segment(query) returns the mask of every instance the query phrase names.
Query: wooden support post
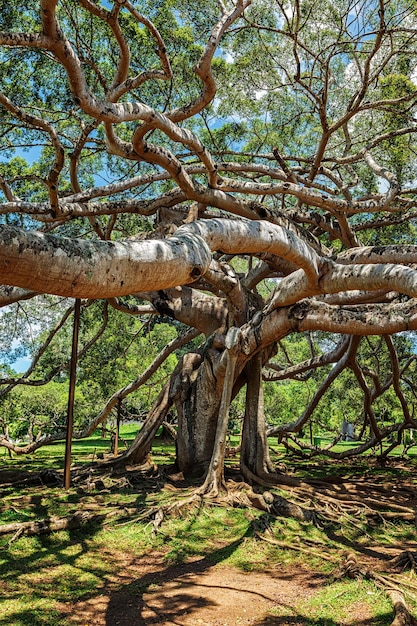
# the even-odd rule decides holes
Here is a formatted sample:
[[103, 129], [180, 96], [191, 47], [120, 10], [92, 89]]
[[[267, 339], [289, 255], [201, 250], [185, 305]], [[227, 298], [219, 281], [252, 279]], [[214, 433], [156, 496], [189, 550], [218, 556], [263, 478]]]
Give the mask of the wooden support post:
[[76, 374], [77, 363], [78, 343], [79, 326], [81, 305], [81, 300], [76, 298], [75, 302], [73, 327], [72, 348], [70, 367], [70, 376], [67, 417], [66, 434], [65, 459], [64, 466], [64, 487], [67, 491], [70, 487], [71, 452], [73, 428], [73, 413], [75, 392]]
[[114, 446], [114, 457], [117, 457], [118, 455], [119, 433], [120, 431], [121, 411], [121, 405], [122, 401], [120, 397], [118, 400], [117, 411], [116, 428]]

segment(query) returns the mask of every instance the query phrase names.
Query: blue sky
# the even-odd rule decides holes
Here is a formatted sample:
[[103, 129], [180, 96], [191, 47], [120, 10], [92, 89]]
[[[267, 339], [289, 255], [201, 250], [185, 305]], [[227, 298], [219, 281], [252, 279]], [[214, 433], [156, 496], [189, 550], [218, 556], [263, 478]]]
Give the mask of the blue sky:
[[26, 357], [22, 357], [18, 359], [10, 366], [16, 371], [16, 372], [21, 373], [25, 372], [27, 370], [31, 363], [31, 359], [30, 359]]

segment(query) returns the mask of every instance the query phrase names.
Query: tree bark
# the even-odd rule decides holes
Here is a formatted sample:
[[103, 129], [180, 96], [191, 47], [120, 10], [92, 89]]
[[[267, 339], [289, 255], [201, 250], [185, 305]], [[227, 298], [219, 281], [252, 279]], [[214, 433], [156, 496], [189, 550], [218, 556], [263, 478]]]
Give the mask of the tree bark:
[[226, 450], [226, 440], [228, 425], [229, 411], [233, 390], [234, 377], [237, 358], [238, 345], [241, 334], [239, 328], [233, 327], [229, 329], [226, 338], [226, 371], [224, 380], [214, 445], [209, 467], [205, 481], [199, 492], [209, 496], [216, 497], [219, 491], [224, 485], [224, 465]]
[[262, 354], [258, 353], [246, 366], [247, 385], [246, 394], [246, 403], [242, 434], [240, 462], [241, 470], [245, 478], [252, 482], [254, 476], [264, 480], [270, 478], [274, 470], [272, 463], [270, 459], [266, 431], [262, 382]]
[[214, 444], [221, 397], [221, 386], [220, 374], [215, 374], [217, 361], [220, 357], [220, 353], [210, 348], [201, 358], [200, 364], [196, 361], [185, 367], [182, 373], [181, 392], [175, 401], [178, 413], [177, 458], [178, 469], [186, 476], [201, 476], [206, 472], [212, 455]]

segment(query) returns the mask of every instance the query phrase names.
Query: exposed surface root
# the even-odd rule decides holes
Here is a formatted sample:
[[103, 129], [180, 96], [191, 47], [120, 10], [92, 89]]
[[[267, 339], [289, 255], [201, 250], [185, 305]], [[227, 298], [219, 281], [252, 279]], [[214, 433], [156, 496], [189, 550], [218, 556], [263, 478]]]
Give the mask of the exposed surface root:
[[417, 552], [407, 551], [402, 552], [397, 556], [390, 561], [391, 567], [399, 571], [403, 571], [407, 570], [416, 571], [417, 559]]
[[391, 626], [417, 626], [417, 621], [410, 613], [407, 606], [402, 590], [399, 586], [402, 581], [395, 581], [390, 577], [373, 571], [363, 566], [360, 566], [354, 554], [350, 553], [342, 567], [341, 573], [351, 578], [364, 578], [373, 580], [387, 595], [390, 599], [394, 607], [395, 612], [395, 616]]
[[408, 610], [404, 597], [400, 591], [392, 589], [386, 589], [386, 592], [393, 604], [395, 612], [395, 617], [391, 625], [392, 626], [415, 626], [417, 622], [411, 615]]
[[311, 548], [306, 548], [296, 543], [291, 543], [274, 539], [265, 535], [260, 532], [262, 529], [263, 533], [268, 530], [265, 526], [259, 523], [259, 519], [251, 523], [255, 531], [255, 535], [261, 540], [273, 545], [286, 549], [292, 550], [312, 556], [316, 557], [320, 559], [328, 561], [332, 563], [336, 563], [335, 558], [326, 554], [321, 551], [320, 552]]
[[[351, 485], [348, 481], [330, 482], [317, 481], [313, 484], [290, 477], [291, 486], [282, 491], [271, 487], [264, 489], [248, 485], [235, 473], [236, 481], [229, 481], [214, 494], [201, 494], [195, 484], [187, 483], [181, 475], [172, 475], [170, 482], [160, 472], [156, 475], [151, 465], [132, 468], [121, 475], [108, 468], [79, 468], [72, 471], [73, 488], [80, 496], [78, 510], [65, 517], [34, 520], [0, 526], [0, 534], [10, 534], [9, 545], [23, 534], [32, 535], [49, 533], [56, 530], [78, 528], [92, 524], [114, 524], [123, 525], [143, 521], [154, 534], [159, 533], [167, 517], [199, 512], [199, 508], [206, 506], [220, 506], [253, 509], [248, 515], [253, 533], [258, 539], [272, 545], [331, 563], [340, 576], [373, 580], [390, 598], [396, 612], [391, 626], [417, 626], [406, 604], [410, 597], [417, 597], [417, 583], [415, 579], [417, 555], [417, 541], [395, 545], [373, 547], [370, 533], [367, 542], [363, 542], [365, 529], [375, 524], [392, 526], [396, 518], [413, 522], [415, 518], [415, 492], [404, 485], [394, 485], [392, 493], [389, 484], [379, 484], [373, 481], [368, 486], [358, 480]], [[303, 524], [314, 524], [325, 530], [333, 543], [317, 541], [306, 533], [293, 540], [279, 541], [273, 534], [275, 517], [296, 519]], [[148, 492], [165, 492], [164, 498], [156, 498], [153, 504], [144, 508], [136, 502], [129, 505], [113, 504], [102, 506], [105, 494], [142, 489]], [[20, 475], [18, 485], [31, 486], [38, 492], [46, 482], [62, 484], [60, 474], [55, 472], [46, 474]], [[14, 498], [4, 506], [20, 513]], [[349, 531], [353, 537], [360, 534], [362, 542], [349, 539]], [[341, 569], [341, 549], [346, 557]], [[14, 487], [15, 482], [6, 477], [9, 485]], [[23, 494], [19, 499], [29, 498]], [[91, 495], [98, 498], [92, 502]], [[277, 524], [288, 524], [283, 520]], [[348, 547], [348, 554], [342, 547]]]
[[14, 540], [23, 534], [30, 536], [48, 534], [60, 530], [80, 528], [89, 523], [97, 523], [102, 522], [105, 518], [107, 514], [94, 514], [84, 511], [80, 511], [68, 517], [60, 518], [51, 518], [33, 521], [7, 524], [0, 526], [0, 535], [15, 533]]

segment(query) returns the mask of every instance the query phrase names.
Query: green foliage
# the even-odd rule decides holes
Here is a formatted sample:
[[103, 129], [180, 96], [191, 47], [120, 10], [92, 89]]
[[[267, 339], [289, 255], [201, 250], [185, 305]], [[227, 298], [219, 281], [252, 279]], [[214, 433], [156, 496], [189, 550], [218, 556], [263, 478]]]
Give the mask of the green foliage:
[[[306, 190], [316, 183], [330, 197], [343, 197], [353, 201], [378, 195], [388, 184], [357, 157], [371, 145], [374, 159], [397, 177], [399, 185], [415, 187], [415, 59], [412, 6], [409, 2], [385, 3], [385, 29], [392, 29], [390, 39], [379, 45], [377, 35], [381, 17], [370, 0], [357, 5], [349, 0], [286, 2], [256, 1], [223, 37], [211, 67], [218, 86], [215, 97], [195, 119], [181, 119], [178, 129], [194, 131], [216, 161], [247, 162], [274, 168], [277, 179], [252, 172], [239, 179], [246, 183], [283, 182], [282, 167], [271, 154], [276, 147]], [[65, 70], [49, 49], [4, 46], [0, 52], [0, 88], [22, 112], [18, 116], [1, 106], [0, 173], [15, 195], [28, 203], [48, 200], [46, 180], [56, 157], [48, 131], [29, 124], [25, 116], [32, 115], [52, 126], [66, 156], [57, 187], [61, 199], [78, 191], [160, 171], [152, 164], [137, 160], [110, 153], [100, 118], [94, 124], [74, 99]], [[36, 359], [34, 367], [28, 374], [32, 386], [18, 386], [3, 395], [1, 409], [14, 438], [51, 432], [63, 426], [72, 332], [71, 315], [53, 337], [49, 336], [71, 303], [45, 295], [8, 307], [0, 317], [0, 360], [4, 379], [14, 375], [10, 368], [21, 355]], [[80, 331], [80, 351], [76, 403], [76, 424], [80, 427], [96, 416], [110, 396], [137, 378], [152, 362], [158, 352], [184, 328], [180, 323], [124, 315], [101, 302], [84, 303]], [[152, 20], [164, 40], [173, 75], [169, 80], [149, 80], [121, 96], [121, 104], [141, 102], [163, 114], [198, 100], [205, 88], [194, 69], [222, 12], [221, 3], [214, 1], [143, 0], [134, 6]], [[162, 67], [151, 31], [120, 4], [120, 37], [116, 36], [109, 24], [74, 0], [61, 0], [57, 7], [60, 23], [80, 62], [88, 88], [97, 100], [104, 99], [115, 79], [123, 40], [129, 48], [129, 79]], [[332, 365], [265, 386], [265, 408], [269, 425], [279, 425], [299, 418], [331, 371]], [[340, 375], [318, 405], [314, 428], [321, 434], [338, 433], [343, 418], [360, 428], [364, 418], [363, 393], [351, 368]], [[99, 215], [90, 220], [74, 216], [59, 225], [59, 232], [68, 237], [125, 239], [157, 236], [158, 219], [129, 212], [118, 216]], [[346, 216], [360, 245], [415, 244], [416, 224], [396, 209], [377, 219], [392, 219], [392, 225], [379, 230], [372, 213]], [[287, 212], [297, 229], [304, 228], [331, 249], [330, 258], [346, 246], [346, 240], [315, 226], [312, 207], [284, 194], [256, 196], [266, 208]], [[281, 342], [274, 361], [283, 369], [314, 355], [323, 354], [335, 345], [333, 337], [317, 333], [311, 338], [291, 336]], [[186, 348], [170, 356], [149, 382], [124, 402], [124, 415], [139, 418], [146, 413]], [[25, 8], [0, 0], [0, 27], [1, 31], [41, 33], [39, 7]], [[373, 371], [384, 382], [392, 366], [386, 346], [363, 341], [357, 356], [370, 389], [373, 385]], [[153, 127], [145, 139], [173, 152], [184, 165], [195, 165], [195, 158], [187, 142], [174, 141], [171, 136]], [[374, 401], [374, 411], [384, 425], [402, 419], [402, 406], [391, 386]], [[109, 195], [112, 200], [149, 200], [178, 184], [171, 179]], [[318, 148], [332, 125], [338, 129], [328, 137], [321, 165], [330, 169], [329, 177], [320, 169], [314, 181], [308, 176]], [[0, 221], [30, 229], [36, 223], [32, 215], [5, 212]], [[231, 408], [230, 429], [237, 431], [244, 409], [244, 392], [240, 393]], [[120, 141], [130, 142], [141, 120], [114, 125]], [[230, 262], [241, 277], [247, 274], [251, 261], [239, 256]], [[402, 365], [412, 358], [416, 346], [399, 340]], [[407, 382], [402, 382], [403, 393], [412, 404], [414, 363]], [[268, 296], [273, 282], [262, 281], [254, 295]], [[329, 215], [337, 230], [343, 224], [337, 209]], [[133, 295], [123, 300], [134, 305], [142, 301]], [[54, 227], [44, 215], [40, 228]], [[111, 10], [107, 2], [94, 2], [105, 11]], [[6, 185], [2, 185], [0, 200], [6, 201]], [[81, 145], [83, 149], [75, 165], [74, 158]], [[285, 276], [286, 270], [277, 269], [276, 277]], [[327, 213], [319, 208], [316, 213], [325, 219]], [[93, 201], [104, 201], [98, 191]], [[347, 119], [338, 124], [343, 110]], [[370, 83], [361, 92], [367, 75]], [[358, 103], [356, 115], [348, 116]], [[207, 182], [205, 175], [194, 180]]]
[[[58, 383], [50, 383], [48, 387], [30, 388], [23, 386], [16, 388], [2, 400], [1, 413], [6, 416], [9, 426], [9, 435], [14, 439], [24, 440], [27, 436], [32, 440], [36, 439], [37, 435], [43, 433], [50, 434], [64, 427], [66, 418], [68, 399], [68, 389], [66, 385]], [[77, 392], [77, 402], [80, 398], [81, 392]]]

